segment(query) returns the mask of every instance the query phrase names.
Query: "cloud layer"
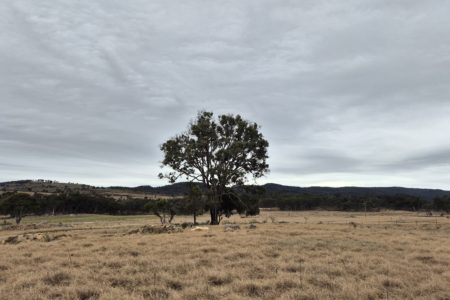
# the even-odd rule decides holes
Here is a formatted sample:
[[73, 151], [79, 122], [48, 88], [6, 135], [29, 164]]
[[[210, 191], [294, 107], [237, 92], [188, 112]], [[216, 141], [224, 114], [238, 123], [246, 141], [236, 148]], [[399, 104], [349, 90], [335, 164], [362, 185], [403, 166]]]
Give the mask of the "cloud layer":
[[258, 1], [196, 1], [99, 0], [95, 1], [47, 0], [18, 0], [0, 2], [0, 181], [29, 178], [44, 178], [104, 185], [164, 184], [156, 176], [161, 158], [158, 147], [167, 138], [185, 129], [188, 122], [202, 108], [220, 113], [238, 113], [259, 124], [270, 143], [271, 174], [259, 182], [276, 182], [295, 185], [357, 185], [366, 186], [395, 185], [450, 188], [450, 84], [450, 22], [448, 18], [450, 3], [442, 1]]

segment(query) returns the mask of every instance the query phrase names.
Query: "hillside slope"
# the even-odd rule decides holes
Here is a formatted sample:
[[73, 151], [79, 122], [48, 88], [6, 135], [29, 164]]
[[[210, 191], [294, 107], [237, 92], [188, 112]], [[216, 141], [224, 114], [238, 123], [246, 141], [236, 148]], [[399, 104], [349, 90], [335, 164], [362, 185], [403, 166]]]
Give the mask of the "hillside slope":
[[[97, 187], [83, 184], [71, 183], [63, 183], [47, 180], [20, 180], [0, 183], [0, 192], [13, 191], [33, 192], [56, 193], [69, 189], [72, 191], [104, 193], [114, 193], [139, 195], [137, 194], [156, 195], [179, 196], [186, 194], [189, 189], [189, 182], [184, 182], [156, 187], [149, 186], [127, 187], [114, 186], [112, 187]], [[387, 195], [391, 196], [400, 194], [418, 197], [425, 200], [431, 200], [439, 196], [450, 195], [450, 191], [435, 189], [405, 188], [401, 187], [341, 187], [337, 188], [325, 187], [301, 187], [280, 185], [280, 184], [269, 183], [262, 186], [266, 189], [267, 194], [302, 195], [343, 195], [365, 197], [382, 196]]]

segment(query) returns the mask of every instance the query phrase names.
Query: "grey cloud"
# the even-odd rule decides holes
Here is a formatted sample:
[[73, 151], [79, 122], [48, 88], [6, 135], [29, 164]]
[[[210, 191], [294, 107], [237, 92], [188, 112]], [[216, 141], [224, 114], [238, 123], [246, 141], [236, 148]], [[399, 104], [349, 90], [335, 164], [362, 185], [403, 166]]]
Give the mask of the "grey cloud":
[[450, 148], [445, 148], [443, 149], [428, 149], [428, 151], [422, 151], [421, 153], [408, 156], [401, 160], [395, 162], [386, 166], [386, 167], [395, 170], [393, 171], [405, 169], [410, 170], [418, 170], [438, 168], [448, 168], [450, 165]]
[[0, 180], [42, 177], [99, 184], [163, 184], [156, 177], [161, 156], [158, 147], [165, 139], [183, 130], [199, 109], [209, 109], [219, 113], [238, 113], [259, 123], [270, 144], [270, 164], [273, 171], [264, 181], [304, 185], [320, 183], [366, 185], [412, 185], [450, 188], [444, 179], [447, 169], [445, 149], [450, 148], [446, 132], [449, 128], [450, 34], [447, 14], [450, 4], [440, 1], [349, 1], [345, 2], [313, 1], [238, 1], [216, 2], [197, 0], [185, 2], [132, 0], [124, 1], [17, 0], [0, 3], [0, 155]]
[[361, 170], [359, 168], [364, 165], [364, 161], [358, 161], [357, 159], [350, 157], [345, 154], [333, 152], [332, 150], [322, 149], [307, 149], [310, 151], [300, 151], [303, 152], [292, 156], [291, 160], [283, 163], [279, 163], [278, 167], [273, 168], [273, 171], [283, 173], [299, 175], [335, 173], [357, 173]]

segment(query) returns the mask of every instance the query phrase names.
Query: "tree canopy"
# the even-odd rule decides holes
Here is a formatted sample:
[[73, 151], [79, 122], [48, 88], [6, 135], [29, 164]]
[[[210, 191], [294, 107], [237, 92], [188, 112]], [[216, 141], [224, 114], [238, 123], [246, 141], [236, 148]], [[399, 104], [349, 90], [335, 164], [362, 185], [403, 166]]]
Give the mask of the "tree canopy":
[[269, 144], [260, 131], [259, 127], [256, 123], [245, 120], [239, 115], [220, 115], [215, 119], [213, 113], [204, 111], [198, 114], [197, 119], [190, 123], [188, 130], [170, 139], [160, 146], [165, 155], [161, 165], [172, 168], [171, 172], [159, 174], [160, 178], [167, 178], [172, 183], [181, 178], [191, 181], [201, 182], [207, 188], [209, 200], [209, 207], [211, 215], [211, 224], [218, 224], [223, 213], [222, 207], [224, 196], [232, 185], [242, 185], [251, 178], [255, 179], [261, 177], [269, 171], [269, 167], [266, 161], [268, 157], [267, 151]]

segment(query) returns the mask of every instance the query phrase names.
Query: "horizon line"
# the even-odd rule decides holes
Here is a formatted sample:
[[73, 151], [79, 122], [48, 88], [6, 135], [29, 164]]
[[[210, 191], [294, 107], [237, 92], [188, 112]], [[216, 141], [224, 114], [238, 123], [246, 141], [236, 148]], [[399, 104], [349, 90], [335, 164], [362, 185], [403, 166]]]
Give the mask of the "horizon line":
[[[62, 181], [47, 179], [41, 179], [18, 179], [14, 180], [0, 181], [0, 185], [7, 183], [23, 181], [32, 181], [37, 182], [41, 181], [46, 182], [54, 182], [64, 184], [70, 184], [85, 185], [98, 188], [135, 188], [142, 187], [146, 186], [154, 188], [158, 188], [171, 185], [184, 183], [188, 183], [190, 181], [182, 181], [173, 183], [169, 183], [160, 185], [154, 185], [146, 184], [129, 186], [125, 185], [94, 185], [80, 182], [66, 181]], [[329, 188], [333, 189], [346, 188], [396, 188], [410, 189], [429, 190], [450, 191], [444, 188], [415, 187], [407, 186], [396, 186], [398, 185], [390, 186], [362, 186], [352, 185], [334, 186], [312, 185], [308, 186], [294, 185], [290, 185], [274, 182], [267, 182], [263, 184], [251, 184], [254, 185], [262, 186], [270, 184], [278, 185], [287, 187], [302, 188]], [[196, 183], [201, 183], [200, 181]]]

